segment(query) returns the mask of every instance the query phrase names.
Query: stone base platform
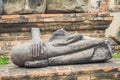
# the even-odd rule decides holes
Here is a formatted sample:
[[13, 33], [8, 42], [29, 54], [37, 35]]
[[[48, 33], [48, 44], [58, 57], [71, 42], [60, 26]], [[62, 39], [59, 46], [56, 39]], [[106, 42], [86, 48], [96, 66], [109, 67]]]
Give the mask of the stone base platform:
[[0, 80], [120, 80], [120, 59], [112, 59], [108, 61], [103, 63], [99, 63], [83, 64], [74, 65], [58, 66], [52, 66], [44, 68], [31, 69], [21, 68], [18, 67], [11, 63], [7, 65], [1, 66], [0, 67]]

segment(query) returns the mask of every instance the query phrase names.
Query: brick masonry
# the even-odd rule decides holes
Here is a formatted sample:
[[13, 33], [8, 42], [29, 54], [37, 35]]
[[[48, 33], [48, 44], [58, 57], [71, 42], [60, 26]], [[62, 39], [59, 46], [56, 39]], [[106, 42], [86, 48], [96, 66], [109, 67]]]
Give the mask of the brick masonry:
[[72, 65], [55, 66], [51, 66], [49, 67], [32, 69], [20, 68], [11, 63], [7, 65], [0, 66], [0, 80], [120, 80], [120, 60], [118, 59], [111, 59], [110, 61], [101, 63], [82, 64]]
[[94, 37], [104, 37], [104, 32], [105, 30], [109, 25], [113, 19], [113, 17], [109, 15], [109, 13], [104, 14], [100, 14], [96, 15], [97, 14], [81, 13], [72, 13], [68, 14], [37, 14], [19, 15], [1, 15], [0, 18], [0, 54], [5, 54], [9, 55], [11, 51], [11, 47], [21, 43], [26, 42], [26, 41], [31, 39], [31, 35], [30, 31], [32, 27], [39, 27], [41, 31], [42, 39], [44, 42], [48, 40], [53, 32], [58, 29], [63, 28], [72, 33], [78, 33], [89, 36]]

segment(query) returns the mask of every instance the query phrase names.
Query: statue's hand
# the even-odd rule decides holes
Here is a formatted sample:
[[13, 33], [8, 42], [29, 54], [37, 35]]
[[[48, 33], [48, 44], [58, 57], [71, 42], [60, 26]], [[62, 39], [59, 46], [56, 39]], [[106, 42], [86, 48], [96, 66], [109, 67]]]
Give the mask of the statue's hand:
[[35, 58], [40, 56], [40, 54], [43, 54], [43, 43], [39, 40], [32, 40], [32, 47], [31, 56]]

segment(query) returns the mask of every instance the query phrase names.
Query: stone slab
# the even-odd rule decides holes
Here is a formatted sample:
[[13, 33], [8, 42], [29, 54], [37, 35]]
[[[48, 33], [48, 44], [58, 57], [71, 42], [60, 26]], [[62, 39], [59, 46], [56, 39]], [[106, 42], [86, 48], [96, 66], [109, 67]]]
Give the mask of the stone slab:
[[110, 61], [102, 63], [97, 63], [85, 64], [69, 65], [58, 66], [54, 66], [43, 68], [38, 68], [34, 69], [34, 68], [32, 69], [20, 68], [11, 63], [7, 65], [0, 66], [0, 80], [102, 80], [106, 79], [111, 80], [119, 80], [120, 78], [120, 59], [111, 59]]

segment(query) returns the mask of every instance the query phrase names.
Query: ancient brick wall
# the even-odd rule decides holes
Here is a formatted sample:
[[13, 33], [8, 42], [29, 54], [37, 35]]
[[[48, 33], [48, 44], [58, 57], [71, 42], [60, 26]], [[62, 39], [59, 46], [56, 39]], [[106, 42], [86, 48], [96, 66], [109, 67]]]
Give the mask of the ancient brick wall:
[[30, 30], [32, 27], [39, 27], [41, 31], [42, 39], [44, 42], [48, 40], [53, 32], [58, 29], [63, 28], [68, 31], [72, 33], [78, 33], [89, 36], [94, 37], [104, 37], [104, 32], [107, 27], [108, 27], [111, 22], [113, 18], [113, 17], [108, 14], [104, 14], [100, 15], [84, 13], [74, 13], [70, 14], [38, 14], [20, 15], [6, 15], [0, 16], [1, 17], [0, 20], [0, 54], [10, 54], [11, 50], [11, 47], [24, 42], [31, 39], [31, 35]]

